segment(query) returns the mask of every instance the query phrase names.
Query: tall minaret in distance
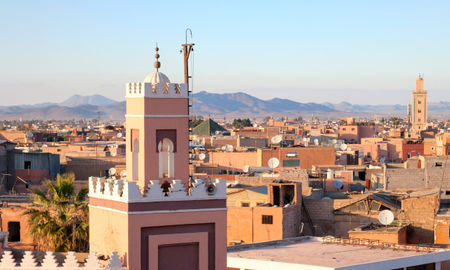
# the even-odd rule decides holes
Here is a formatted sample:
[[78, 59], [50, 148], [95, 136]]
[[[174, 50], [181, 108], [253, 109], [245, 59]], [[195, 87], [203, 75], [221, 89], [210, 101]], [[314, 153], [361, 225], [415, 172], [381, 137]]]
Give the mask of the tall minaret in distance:
[[412, 129], [416, 132], [420, 132], [418, 131], [423, 130], [427, 123], [427, 92], [424, 88], [424, 82], [423, 78], [420, 74], [416, 81], [416, 89], [413, 93], [413, 97], [412, 120]]

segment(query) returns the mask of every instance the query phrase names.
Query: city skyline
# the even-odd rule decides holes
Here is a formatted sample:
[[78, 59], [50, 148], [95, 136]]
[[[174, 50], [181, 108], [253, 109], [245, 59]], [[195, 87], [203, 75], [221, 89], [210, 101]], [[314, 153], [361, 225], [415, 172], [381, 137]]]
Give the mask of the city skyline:
[[[411, 104], [411, 95], [418, 72], [424, 73], [425, 89], [429, 91], [429, 103], [450, 100], [448, 88], [450, 81], [447, 75], [450, 54], [447, 49], [450, 44], [447, 13], [450, 3], [441, 1], [424, 4], [417, 1], [362, 3], [351, 1], [341, 3], [323, 2], [308, 3], [304, 2], [273, 6], [266, 2], [250, 3], [230, 2], [217, 4], [185, 3], [152, 3], [138, 2], [134, 5], [115, 2], [82, 2], [29, 1], [27, 6], [17, 2], [4, 4], [1, 12], [2, 48], [0, 70], [0, 89], [4, 96], [2, 105], [34, 104], [44, 102], [60, 102], [75, 94], [86, 95], [100, 94], [116, 100], [122, 100], [124, 84], [131, 81], [141, 81], [148, 73], [153, 72], [154, 46], [157, 41], [160, 48], [161, 71], [173, 81], [181, 81], [183, 75], [182, 58], [178, 51], [185, 38], [185, 28], [190, 27], [193, 31], [193, 40], [196, 44], [194, 55], [194, 90], [218, 93], [245, 92], [262, 99], [286, 98], [301, 102], [334, 103], [345, 101], [355, 104]], [[7, 93], [22, 93], [13, 95]]]

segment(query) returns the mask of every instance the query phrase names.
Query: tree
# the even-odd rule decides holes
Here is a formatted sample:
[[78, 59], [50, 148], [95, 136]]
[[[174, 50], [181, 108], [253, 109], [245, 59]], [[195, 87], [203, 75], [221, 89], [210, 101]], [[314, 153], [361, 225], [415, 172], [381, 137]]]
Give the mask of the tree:
[[250, 119], [246, 118], [248, 119], [234, 119], [232, 125], [232, 127], [236, 129], [240, 129], [244, 127], [247, 127], [252, 126]]
[[48, 190], [47, 194], [38, 189], [32, 190], [33, 204], [34, 207], [24, 214], [29, 215], [30, 233], [38, 244], [38, 249], [49, 250], [58, 252], [73, 251], [77, 251], [84, 252], [88, 251], [89, 243], [88, 210], [88, 188], [83, 188], [77, 193], [75, 192], [74, 179], [74, 173], [68, 174], [58, 175], [56, 181], [47, 180], [46, 183]]

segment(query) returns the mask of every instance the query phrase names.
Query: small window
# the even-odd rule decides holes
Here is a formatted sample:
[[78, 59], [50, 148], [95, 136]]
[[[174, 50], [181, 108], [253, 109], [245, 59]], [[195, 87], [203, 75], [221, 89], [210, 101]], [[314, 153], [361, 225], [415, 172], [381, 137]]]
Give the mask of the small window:
[[419, 104], [423, 103], [419, 100], [418, 103]]
[[423, 111], [419, 110], [418, 109], [418, 113], [421, 113]]
[[442, 167], [442, 162], [436, 162], [435, 165], [435, 167]]
[[341, 129], [344, 131], [346, 131], [346, 128]]
[[450, 191], [448, 190], [446, 190], [445, 193], [445, 195], [450, 195]]
[[10, 242], [20, 242], [20, 222], [15, 221], [11, 221], [9, 222], [8, 223], [8, 233], [9, 231], [8, 240]]
[[241, 207], [250, 207], [250, 203], [246, 202], [241, 202]]
[[421, 122], [421, 118], [418, 118], [418, 122]]
[[353, 131], [355, 131], [355, 128], [350, 129]]
[[262, 224], [273, 224], [273, 216], [271, 215], [262, 215]]
[[296, 152], [287, 152], [286, 155], [286, 157], [297, 157], [298, 155], [298, 153]]
[[24, 169], [31, 169], [31, 161], [25, 161], [24, 164]]

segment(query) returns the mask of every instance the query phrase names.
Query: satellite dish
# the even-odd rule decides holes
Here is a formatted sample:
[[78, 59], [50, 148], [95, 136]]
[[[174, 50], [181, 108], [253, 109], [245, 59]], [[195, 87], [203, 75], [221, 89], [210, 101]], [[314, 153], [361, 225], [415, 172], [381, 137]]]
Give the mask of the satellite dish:
[[333, 182], [333, 187], [337, 189], [342, 189], [343, 187], [343, 181], [339, 179], [335, 179]]
[[44, 148], [49, 146], [47, 144], [43, 144], [42, 147]]
[[394, 221], [394, 214], [389, 210], [384, 210], [379, 213], [378, 220], [379, 220], [381, 224], [386, 225], [386, 226], [390, 224]]
[[234, 148], [233, 145], [226, 144], [225, 147], [225, 151], [229, 152], [233, 152]]
[[337, 139], [333, 139], [332, 142], [334, 144], [338, 143], [337, 142]]
[[271, 143], [274, 144], [278, 144], [282, 141], [282, 137], [279, 135], [275, 135], [277, 136], [273, 136], [271, 139]]
[[109, 176], [114, 176], [116, 173], [116, 169], [113, 167], [108, 170]]
[[303, 141], [306, 142], [307, 140], [307, 138], [303, 138]]
[[120, 175], [121, 179], [122, 179], [126, 178], [127, 174], [126, 170], [122, 170], [119, 175]]
[[34, 136], [32, 132], [26, 132], [26, 136], [30, 138], [32, 138]]
[[270, 158], [268, 161], [268, 166], [272, 169], [276, 168], [278, 167], [280, 162], [279, 161], [277, 158], [273, 157], [274, 158]]
[[117, 156], [117, 153], [116, 152], [112, 152], [111, 155], [113, 157]]
[[319, 145], [319, 140], [318, 139], [314, 139], [314, 143], [315, 145]]
[[249, 172], [249, 168], [250, 166], [249, 165], [245, 165], [243, 168], [243, 172], [248, 173]]
[[349, 147], [348, 146], [347, 151], [351, 151], [351, 148]]
[[199, 158], [200, 160], [204, 160], [206, 157], [207, 156], [203, 153], [201, 153], [200, 155], [199, 153]]
[[123, 134], [122, 133], [118, 133], [117, 136], [117, 138], [122, 138], [123, 136]]
[[340, 149], [343, 151], [347, 150], [347, 146], [344, 142], [344, 144], [341, 144]]

